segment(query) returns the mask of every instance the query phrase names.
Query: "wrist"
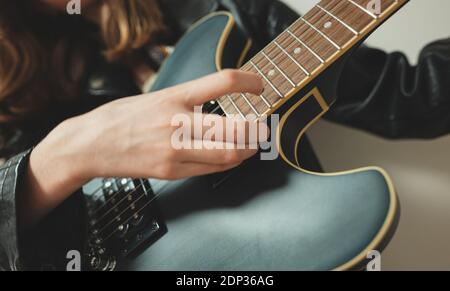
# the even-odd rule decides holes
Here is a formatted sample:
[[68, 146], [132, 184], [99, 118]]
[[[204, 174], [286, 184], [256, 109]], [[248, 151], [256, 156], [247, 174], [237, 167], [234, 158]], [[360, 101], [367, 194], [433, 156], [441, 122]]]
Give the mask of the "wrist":
[[87, 147], [83, 142], [83, 137], [80, 136], [83, 131], [83, 120], [78, 117], [64, 121], [59, 125], [43, 140], [35, 148], [31, 153], [30, 158], [30, 165], [43, 172], [50, 172], [47, 176], [53, 175], [65, 185], [71, 188], [75, 187], [79, 188], [87, 181], [93, 177], [90, 172], [88, 152], [85, 148]]
[[71, 120], [62, 123], [56, 128], [40, 143], [34, 148], [30, 155], [29, 162], [23, 185], [23, 202], [27, 210], [23, 218], [26, 225], [32, 224], [39, 220], [64, 201], [90, 179], [90, 177], [82, 150], [78, 149], [75, 133], [79, 132], [79, 125], [77, 120]]

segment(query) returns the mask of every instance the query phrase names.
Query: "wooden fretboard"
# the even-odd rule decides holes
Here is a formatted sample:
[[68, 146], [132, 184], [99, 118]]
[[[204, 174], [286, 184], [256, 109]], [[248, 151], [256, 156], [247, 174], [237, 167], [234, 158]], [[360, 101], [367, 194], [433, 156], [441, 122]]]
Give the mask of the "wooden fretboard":
[[286, 101], [328, 67], [336, 60], [380, 25], [385, 20], [405, 4], [409, 0], [322, 0], [304, 16], [295, 22], [265, 48], [240, 69], [261, 75], [265, 82], [265, 92], [259, 96], [246, 93], [237, 93], [221, 97], [217, 101], [226, 115], [238, 115], [245, 119], [249, 115], [260, 117], [266, 116], [272, 113]]

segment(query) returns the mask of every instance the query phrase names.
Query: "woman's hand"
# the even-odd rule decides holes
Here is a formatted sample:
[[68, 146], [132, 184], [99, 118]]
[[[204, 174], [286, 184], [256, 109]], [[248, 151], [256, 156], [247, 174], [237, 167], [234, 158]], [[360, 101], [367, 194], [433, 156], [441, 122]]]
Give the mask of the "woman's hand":
[[[34, 150], [31, 155], [23, 201], [27, 210], [24, 218], [24, 222], [32, 223], [44, 216], [89, 180], [95, 177], [131, 177], [136, 178], [149, 177], [163, 179], [177, 179], [224, 171], [235, 167], [256, 153], [257, 149], [238, 149], [234, 145], [231, 150], [226, 146], [227, 141], [219, 138], [214, 141], [205, 141], [217, 149], [175, 149], [172, 144], [172, 137], [177, 127], [172, 125], [172, 119], [177, 114], [194, 115], [193, 108], [224, 95], [238, 92], [261, 93], [263, 89], [263, 81], [256, 75], [239, 71], [227, 70], [204, 78], [154, 93], [121, 99], [98, 108], [84, 115], [65, 121], [49, 134]], [[225, 118], [216, 116], [217, 120], [226, 124]], [[196, 132], [204, 132], [205, 128], [199, 128]], [[202, 138], [193, 135], [192, 140]], [[236, 134], [247, 134], [244, 132], [236, 132]], [[247, 127], [237, 126], [240, 130]]]

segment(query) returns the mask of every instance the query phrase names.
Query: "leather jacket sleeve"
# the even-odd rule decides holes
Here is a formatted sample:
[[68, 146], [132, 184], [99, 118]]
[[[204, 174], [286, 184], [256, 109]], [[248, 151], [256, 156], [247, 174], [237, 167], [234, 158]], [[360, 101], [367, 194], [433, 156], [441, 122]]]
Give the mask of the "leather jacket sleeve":
[[20, 270], [18, 240], [18, 233], [16, 204], [17, 196], [16, 198], [18, 178], [23, 174], [24, 166], [28, 161], [29, 152], [27, 151], [8, 160], [0, 169], [0, 235], [0, 271], [11, 270]]
[[397, 52], [389, 54], [379, 50], [361, 46], [350, 59], [341, 78], [337, 102], [327, 117], [329, 120], [360, 129], [388, 138], [434, 138], [450, 133], [450, 85], [448, 81], [450, 77], [450, 38], [434, 42], [425, 47], [421, 52], [417, 66], [411, 66], [404, 54]]
[[56, 209], [45, 219], [32, 229], [25, 232], [21, 231], [20, 223], [18, 219], [21, 209], [17, 207], [20, 200], [20, 194], [18, 190], [28, 162], [31, 149], [9, 159], [0, 169], [0, 271], [33, 270], [60, 270], [65, 266], [66, 255], [69, 250], [77, 250], [82, 252], [84, 241], [85, 221], [85, 211], [82, 193], [76, 193]]

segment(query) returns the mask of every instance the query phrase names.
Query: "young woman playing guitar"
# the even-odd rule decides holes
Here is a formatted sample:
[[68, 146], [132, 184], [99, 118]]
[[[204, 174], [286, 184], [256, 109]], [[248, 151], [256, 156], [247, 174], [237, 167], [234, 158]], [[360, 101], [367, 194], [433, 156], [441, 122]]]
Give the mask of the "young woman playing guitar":
[[[171, 117], [177, 113], [192, 114], [191, 108], [229, 93], [244, 92], [259, 94], [263, 91], [263, 80], [257, 75], [236, 70], [228, 70], [168, 89], [148, 94], [145, 88], [157, 72], [169, 49], [195, 21], [212, 11], [225, 10], [233, 12], [241, 29], [254, 41], [253, 51], [259, 50], [299, 16], [285, 5], [275, 0], [188, 0], [184, 1], [164, 0], [88, 0], [82, 1], [81, 16], [67, 15], [65, 0], [42, 0], [20, 1], [0, 0], [0, 113], [2, 152], [5, 164], [0, 170], [1, 185], [0, 202], [0, 270], [39, 269], [39, 258], [51, 254], [52, 249], [37, 249], [28, 238], [52, 240], [52, 246], [58, 246], [58, 238], [52, 238], [52, 234], [62, 231], [57, 221], [62, 221], [74, 238], [81, 232], [80, 221], [72, 216], [79, 214], [79, 188], [94, 177], [149, 177], [169, 180], [220, 172], [236, 167], [256, 153], [254, 149], [216, 150], [174, 150], [169, 143], [174, 129], [171, 125]], [[426, 48], [416, 69], [408, 66], [402, 54], [387, 54], [363, 46], [350, 61], [343, 74], [338, 102], [328, 117], [333, 120], [390, 137], [432, 137], [447, 133], [450, 128], [448, 99], [450, 90], [445, 73], [450, 65], [450, 42], [441, 41]], [[320, 165], [306, 142], [305, 157], [310, 168], [320, 170]], [[216, 140], [219, 145], [228, 141]]]

